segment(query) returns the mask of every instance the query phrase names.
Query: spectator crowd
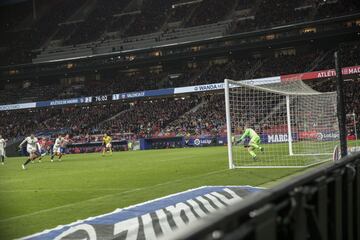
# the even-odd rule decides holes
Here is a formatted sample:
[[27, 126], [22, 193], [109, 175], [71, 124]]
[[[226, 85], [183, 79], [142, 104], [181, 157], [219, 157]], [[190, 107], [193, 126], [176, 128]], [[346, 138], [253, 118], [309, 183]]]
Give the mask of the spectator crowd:
[[351, 0], [335, 1], [306, 0], [298, 1], [276, 0], [259, 0], [255, 1], [241, 0], [204, 0], [199, 3], [191, 1], [177, 0], [147, 0], [134, 2], [129, 0], [115, 1], [101, 0], [95, 1], [93, 5], [86, 7], [87, 1], [81, 0], [73, 1], [69, 0], [55, 1], [57, 2], [38, 0], [34, 12], [31, 4], [25, 1], [21, 1], [13, 6], [0, 8], [1, 23], [0, 28], [0, 33], [2, 37], [0, 41], [0, 65], [7, 65], [29, 63], [34, 58], [38, 51], [47, 46], [53, 39], [58, 44], [69, 46], [74, 46], [84, 43], [94, 43], [104, 41], [108, 32], [114, 32], [119, 36], [126, 37], [158, 32], [167, 28], [173, 22], [179, 22], [181, 26], [189, 27], [225, 21], [231, 22], [232, 27], [228, 30], [234, 33], [245, 32], [293, 23], [315, 20], [344, 15], [358, 12], [360, 8], [358, 1]]

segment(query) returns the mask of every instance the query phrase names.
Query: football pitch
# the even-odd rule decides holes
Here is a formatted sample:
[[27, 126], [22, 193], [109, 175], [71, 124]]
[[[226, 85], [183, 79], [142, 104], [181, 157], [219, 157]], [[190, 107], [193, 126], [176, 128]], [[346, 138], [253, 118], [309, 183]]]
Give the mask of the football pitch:
[[102, 157], [100, 153], [65, 155], [62, 161], [50, 162], [49, 156], [45, 157], [41, 163], [36, 162], [28, 165], [28, 169], [24, 171], [21, 166], [25, 159], [24, 157], [14, 158], [8, 158], [4, 166], [0, 165], [0, 239], [11, 239], [21, 237], [55, 227], [61, 224], [67, 224], [82, 219], [110, 212], [118, 208], [125, 207], [185, 190], [207, 185], [244, 185], [261, 186], [288, 176], [305, 169], [238, 169], [228, 170], [227, 147], [208, 147], [206, 148], [193, 148], [158, 150], [123, 152], [116, 152], [111, 156]]
[[[289, 156], [289, 150], [288, 143], [264, 144], [260, 146], [264, 146], [265, 152], [260, 154], [259, 150], [256, 151], [257, 155], [256, 162], [251, 158], [246, 147], [245, 149], [242, 145], [238, 146], [233, 146], [233, 161], [236, 166], [249, 167], [267, 167], [271, 166], [280, 167], [302, 167], [314, 165], [318, 164], [322, 162], [332, 160], [332, 153], [335, 146], [338, 142], [330, 141], [325, 142], [297, 142], [293, 143], [294, 156]], [[316, 155], [320, 148], [323, 150], [319, 152], [328, 152], [328, 154], [324, 154]]]

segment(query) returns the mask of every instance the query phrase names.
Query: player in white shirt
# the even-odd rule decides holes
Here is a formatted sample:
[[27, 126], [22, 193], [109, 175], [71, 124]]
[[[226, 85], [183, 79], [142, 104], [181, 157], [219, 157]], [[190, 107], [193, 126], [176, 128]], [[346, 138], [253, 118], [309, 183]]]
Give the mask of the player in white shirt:
[[58, 160], [61, 161], [61, 158], [63, 154], [62, 149], [63, 144], [64, 142], [64, 138], [60, 135], [59, 134], [55, 141], [53, 148], [53, 152], [51, 156], [51, 160], [53, 163], [54, 156], [58, 156]]
[[37, 153], [39, 149], [38, 139], [36, 138], [34, 134], [32, 134], [28, 137], [27, 137], [20, 143], [19, 148], [23, 148], [22, 147], [26, 142], [27, 146], [26, 149], [29, 154], [29, 156], [27, 160], [22, 166], [22, 167], [25, 171], [26, 167], [26, 166], [29, 162], [34, 160], [40, 156]]
[[6, 141], [0, 134], [0, 150], [1, 164], [4, 165], [5, 153]]

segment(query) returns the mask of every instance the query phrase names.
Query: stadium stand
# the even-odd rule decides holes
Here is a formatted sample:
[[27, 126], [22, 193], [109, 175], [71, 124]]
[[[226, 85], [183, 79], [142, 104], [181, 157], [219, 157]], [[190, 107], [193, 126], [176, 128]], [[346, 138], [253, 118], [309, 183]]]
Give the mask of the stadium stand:
[[[42, 140], [51, 139], [43, 144], [50, 153], [52, 142], [58, 134], [69, 134], [71, 138], [63, 143], [66, 154], [102, 151], [107, 142], [101, 142], [104, 132], [112, 136], [113, 151], [185, 147], [174, 151], [199, 150], [198, 146], [225, 146], [230, 140], [237, 143], [235, 136], [243, 130], [236, 126], [228, 127], [234, 135], [227, 135], [224, 87], [224, 78], [238, 81], [265, 78], [281, 83], [313, 75], [303, 81], [314, 89], [321, 92], [336, 91], [333, 53], [339, 52], [341, 65], [353, 73], [344, 72], [345, 113], [351, 116], [347, 121], [349, 140], [355, 140], [356, 133], [360, 136], [360, 3], [356, 0], [123, 0], [74, 0], [46, 1], [8, 0], [0, 5], [0, 135], [6, 139], [8, 156], [19, 156], [18, 146], [23, 139], [33, 133]], [[335, 239], [352, 239], [349, 235], [359, 236], [359, 230], [351, 223], [360, 223], [351, 207], [359, 215], [360, 183], [359, 156], [354, 156], [334, 165], [324, 167], [295, 181], [290, 181], [276, 189], [265, 191], [243, 203], [224, 219], [215, 217], [212, 223], [199, 226], [193, 231], [181, 233], [189, 239], [241, 239], [240, 233], [248, 239], [326, 239], [329, 234], [337, 234]], [[104, 209], [88, 208], [87, 200], [106, 198], [109, 202], [125, 192], [124, 203], [146, 200], [158, 195], [174, 181], [180, 187], [183, 175], [175, 179], [165, 177], [159, 182], [141, 178], [142, 172], [151, 171], [152, 176], [159, 169], [149, 168], [136, 159], [135, 155], [161, 151], [143, 151], [112, 154], [111, 147], [108, 154], [93, 154], [85, 160], [89, 167], [84, 173], [89, 189], [74, 188], [68, 192], [85, 192], [81, 198], [69, 197], [70, 202], [58, 207], [57, 201], [50, 201], [48, 206], [30, 206], [0, 219], [1, 228], [17, 233], [18, 219], [30, 219], [36, 214], [54, 216], [71, 205], [85, 203], [82, 214], [88, 217], [88, 210], [103, 215]], [[288, 126], [292, 120], [289, 115], [287, 124], [272, 113], [285, 106], [280, 104], [277, 99], [254, 93], [249, 97], [240, 98], [245, 103], [235, 123], [245, 127], [250, 119], [256, 132], [260, 135], [258, 151], [263, 151], [262, 144], [271, 143], [264, 146], [266, 155], [272, 142], [286, 150], [286, 157], [293, 151], [284, 144], [287, 140], [290, 146], [307, 138], [299, 135], [311, 135], [312, 140], [336, 145], [339, 131], [334, 131], [338, 126], [327, 121], [320, 130], [312, 130], [322, 124], [317, 120], [322, 110], [317, 115], [303, 110], [294, 112], [296, 128], [301, 121], [296, 115], [305, 114], [306, 130], [292, 133]], [[121, 163], [137, 170], [129, 173], [137, 186], [126, 185], [130, 181], [119, 181], [107, 187], [91, 183], [98, 181], [93, 175], [95, 165], [104, 162], [111, 169], [114, 163], [106, 160], [121, 155]], [[189, 176], [195, 170], [210, 184], [225, 174], [237, 184], [240, 178], [224, 171], [224, 167], [203, 173], [192, 166], [198, 163], [193, 156], [178, 156], [170, 163], [166, 157], [160, 161], [176, 165], [179, 158], [188, 158], [184, 165]], [[6, 186], [3, 190], [11, 196], [36, 193], [45, 190], [35, 181], [25, 185], [22, 176], [18, 175], [21, 188]], [[77, 155], [65, 156], [64, 162], [38, 164], [48, 171], [69, 171], [71, 165], [83, 166], [84, 161], [66, 161]], [[255, 176], [257, 185], [276, 180], [271, 168], [268, 173], [263, 169], [245, 172]], [[292, 167], [306, 167], [287, 160], [287, 169], [278, 171], [282, 177], [295, 172]], [[136, 192], [143, 193], [142, 181], [158, 186], [136, 200]], [[249, 104], [250, 100], [261, 103], [261, 111], [270, 114], [258, 121], [260, 114]], [[68, 190], [53, 185], [47, 191], [57, 198]], [[268, 160], [262, 165], [249, 155], [249, 167], [271, 167]], [[112, 174], [119, 176], [128, 170], [114, 168]], [[185, 190], [199, 184], [196, 182], [181, 186]], [[244, 141], [244, 148], [240, 148], [246, 155], [250, 145]], [[139, 218], [139, 235], [144, 233], [144, 227]], [[356, 141], [349, 143], [349, 153], [355, 148]], [[321, 69], [328, 76], [315, 77]], [[60, 222], [48, 222], [48, 230]], [[210, 161], [206, 160], [200, 168], [207, 168]], [[289, 99], [287, 95], [287, 111], [291, 113]], [[273, 158], [280, 158], [274, 146]], [[125, 231], [115, 237], [127, 238]], [[318, 155], [310, 158], [318, 165]], [[100, 167], [98, 175], [108, 170]], [[178, 176], [178, 169], [174, 168], [174, 178]], [[266, 107], [264, 101], [275, 103]], [[171, 224], [168, 231], [176, 229]], [[23, 237], [15, 235], [10, 239]]]
[[[163, 88], [222, 82], [224, 78], [236, 79], [238, 80], [273, 76], [333, 68], [333, 61], [328, 56], [332, 56], [334, 49], [324, 50], [309, 47], [306, 49], [290, 49], [278, 51], [271, 51], [262, 57], [244, 56], [240, 58], [231, 58], [221, 62], [200, 63], [194, 68], [190, 68], [184, 64], [178, 66], [175, 70], [167, 71], [164, 69], [160, 68], [155, 71], [137, 70], [129, 71], [113, 71], [102, 81], [89, 81], [65, 86], [61, 84], [54, 85], [53, 79], [46, 80], [41, 83], [32, 83], [32, 85], [24, 87], [22, 82], [12, 84], [4, 90], [0, 90], [0, 102], [5, 103], [13, 103], [48, 100], [71, 97], [91, 96], [143, 90], [147, 90]], [[344, 58], [343, 66], [351, 66], [360, 64], [359, 49], [359, 42], [353, 42], [340, 45]], [[168, 79], [172, 71], [182, 75], [175, 80]]]
[[[116, 103], [109, 105], [93, 105], [82, 107], [72, 107], [60, 109], [48, 109], [8, 111], [4, 111], [0, 112], [1, 117], [0, 121], [1, 131], [4, 135], [16, 137], [23, 136], [32, 132], [41, 132], [46, 131], [50, 132], [65, 131], [73, 135], [79, 135], [96, 134], [105, 132], [120, 133], [126, 133], [137, 138], [141, 137], [182, 136], [225, 136], [224, 96], [221, 92], [220, 95], [210, 95], [202, 97], [181, 98], [174, 100], [174, 98], [164, 98], [147, 101], [139, 101], [131, 103]], [[360, 110], [359, 81], [350, 81], [346, 83], [346, 88], [351, 90], [346, 93], [347, 113], [355, 112], [359, 117]], [[334, 90], [334, 83], [330, 83], [326, 80], [323, 82], [314, 82], [313, 87], [321, 92]], [[265, 130], [267, 127], [265, 122], [260, 128]]]
[[[44, 1], [40, 1], [39, 17], [33, 18], [31, 8], [25, 4], [18, 4], [22, 9], [22, 19], [30, 19], [25, 26], [19, 26], [10, 32], [6, 30], [15, 23], [5, 16], [10, 13], [4, 13], [4, 27], [0, 29], [2, 35], [6, 36], [1, 42], [3, 56], [11, 56], [1, 60], [6, 64], [22, 63], [31, 61], [40, 62], [64, 58], [69, 58], [134, 49], [170, 44], [175, 42], [192, 41], [225, 35], [231, 32], [238, 33], [304, 21], [327, 18], [347, 14], [356, 13], [359, 8], [358, 3], [348, 0], [344, 2], [334, 1], [323, 2], [313, 1], [303, 1], [296, 3], [291, 3], [287, 1], [260, 1], [252, 2], [241, 0], [214, 1], [208, 0], [192, 3], [176, 0], [169, 1], [153, 0], [143, 1], [141, 5], [133, 1], [102, 1], [85, 0], [81, 1], [62, 1], [56, 5], [48, 4]], [[273, 9], [277, 9], [276, 14], [269, 14]], [[56, 8], [57, 15], [50, 14]], [[81, 16], [77, 19], [74, 15]]]
[[1, 118], [0, 131], [4, 135], [15, 138], [29, 134], [33, 132], [39, 133], [43, 132], [54, 133], [61, 131], [64, 132], [68, 132], [75, 135], [84, 134], [95, 132], [97, 125], [111, 116], [128, 108], [128, 104], [117, 104], [115, 105], [103, 105], [79, 107], [57, 108], [47, 108], [27, 110], [9, 111], [1, 111]]
[[129, 133], [135, 135], [137, 138], [151, 136], [149, 137], [172, 136], [178, 134], [174, 131], [171, 131], [165, 128], [168, 124], [174, 121], [189, 111], [196, 106], [199, 100], [198, 98], [181, 98], [177, 99], [169, 98], [155, 100], [136, 102], [133, 105], [130, 109], [122, 114], [117, 115], [104, 123], [100, 128], [98, 132], [108, 132], [108, 131], [120, 133]]
[[[0, 44], [7, 44], [16, 35], [23, 33], [24, 39], [20, 39], [0, 52], [4, 54], [14, 51], [14, 55], [28, 61], [31, 54], [24, 58], [22, 53], [15, 51], [18, 46], [30, 53], [32, 49], [42, 47], [34, 62], [93, 55], [191, 41], [201, 40], [233, 33], [243, 32], [317, 19], [321, 19], [356, 12], [359, 6], [350, 0], [344, 3], [305, 1], [297, 2], [260, 0], [255, 2], [243, 0], [231, 0], [224, 2], [208, 0], [191, 2], [176, 0], [171, 1], [147, 0], [140, 4], [132, 1], [83, 1], [63, 1], [55, 5], [42, 3], [37, 18], [32, 21], [25, 34], [21, 25], [14, 23], [29, 16], [29, 5], [17, 5], [23, 8], [18, 20], [7, 20], [6, 15], [0, 29], [6, 36]], [[332, 68], [333, 64], [331, 57], [335, 49], [329, 49], [311, 45], [298, 48], [267, 50], [265, 54], [259, 55], [255, 53], [205, 61], [196, 61], [190, 66], [185, 62], [170, 70], [160, 66], [153, 70], [113, 70], [103, 75], [101, 81], [82, 81], [71, 84], [64, 84], [61, 79], [43, 79], [39, 82], [33, 81], [20, 81], [6, 85], [0, 92], [0, 103], [18, 103], [76, 97], [92, 96], [117, 93], [223, 82], [224, 77], [238, 80], [273, 76]], [[92, 134], [114, 129], [115, 132], [129, 132], [137, 136], [170, 134], [221, 135], [224, 130], [224, 116], [220, 113], [224, 103], [221, 95], [191, 98], [179, 102], [171, 99], [163, 99], [152, 102], [136, 102], [129, 108], [128, 103], [117, 103], [106, 111], [97, 105], [93, 106], [59, 109], [21, 110], [17, 112], [1, 112], [3, 126], [10, 125], [3, 130], [6, 134], [17, 136], [27, 134], [32, 131], [57, 130], [62, 124], [41, 118], [46, 113], [55, 117], [63, 116], [64, 122], [75, 123], [61, 126], [76, 135]], [[343, 66], [352, 66], [360, 64], [359, 42], [341, 43], [341, 51], [344, 57]], [[347, 91], [348, 106], [347, 111], [355, 111], [359, 116], [357, 91]], [[113, 117], [125, 109], [129, 110], [125, 120], [132, 121], [132, 125], [125, 125], [115, 118], [97, 127], [97, 123]], [[86, 117], [76, 120], [76, 116], [85, 112], [87, 108], [98, 113], [93, 122]], [[334, 84], [316, 84], [320, 91], [334, 91]], [[163, 114], [162, 109], [167, 105], [180, 111]], [[40, 123], [28, 128], [11, 124], [19, 121], [20, 126], [28, 126], [26, 121]], [[54, 17], [48, 14], [48, 9], [59, 9]], [[350, 89], [357, 89], [357, 81], [349, 82]], [[275, 14], [268, 14], [274, 6], [281, 10]], [[155, 129], [146, 129], [146, 123], [155, 125]], [[155, 124], [157, 116], [162, 116], [162, 123]], [[13, 33], [7, 32], [14, 27], [18, 30]], [[26, 118], [18, 118], [18, 114], [25, 114]], [[176, 73], [176, 79], [171, 78], [172, 73]], [[333, 11], [337, 6], [341, 11]], [[188, 112], [194, 106], [196, 110]], [[81, 126], [78, 130], [72, 126]], [[13, 58], [11, 53], [7, 59]], [[83, 124], [81, 120], [90, 124]]]
[[221, 93], [220, 95], [215, 95], [207, 96], [202, 100], [202, 104], [199, 104], [196, 109], [193, 110], [186, 113], [165, 127], [163, 131], [174, 134], [182, 136], [220, 136], [220, 135], [224, 136], [225, 126], [225, 117], [223, 112], [224, 106], [224, 97]]

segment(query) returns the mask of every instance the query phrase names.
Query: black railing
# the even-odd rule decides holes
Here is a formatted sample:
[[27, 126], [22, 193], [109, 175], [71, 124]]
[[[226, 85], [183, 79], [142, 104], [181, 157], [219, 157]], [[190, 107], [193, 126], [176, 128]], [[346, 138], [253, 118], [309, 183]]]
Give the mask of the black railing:
[[273, 240], [277, 239], [296, 240], [308, 239], [325, 240], [331, 239], [338, 240], [351, 240], [360, 239], [360, 153], [345, 158], [334, 164], [328, 164], [293, 179], [272, 189], [262, 191], [248, 197], [238, 204], [197, 224], [173, 237], [175, 239], [220, 239]]

